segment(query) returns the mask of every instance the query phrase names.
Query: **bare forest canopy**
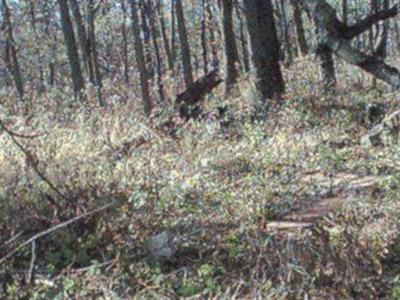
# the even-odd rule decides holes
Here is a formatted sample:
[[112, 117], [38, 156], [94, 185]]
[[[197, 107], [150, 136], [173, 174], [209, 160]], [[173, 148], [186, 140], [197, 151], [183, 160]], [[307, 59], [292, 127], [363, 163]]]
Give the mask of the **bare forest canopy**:
[[395, 18], [398, 12], [398, 4], [390, 0], [365, 2], [361, 1], [247, 1], [181, 1], [142, 0], [138, 1], [79, 1], [75, 0], [41, 1], [19, 1], [1, 0], [1, 36], [2, 56], [0, 74], [3, 87], [14, 89], [22, 102], [30, 97], [25, 92], [31, 89], [42, 93], [51, 88], [71, 88], [77, 100], [86, 101], [85, 89], [87, 85], [93, 86], [93, 92], [100, 106], [108, 106], [103, 94], [104, 82], [122, 81], [138, 86], [146, 115], [156, 106], [164, 106], [167, 100], [165, 93], [165, 78], [170, 75], [177, 80], [178, 92], [184, 92], [196, 80], [217, 69], [224, 80], [228, 91], [235, 84], [239, 75], [252, 72], [262, 101], [280, 96], [285, 90], [280, 65], [289, 66], [299, 56], [316, 55], [321, 64], [322, 80], [328, 89], [336, 84], [335, 61], [336, 56], [351, 64], [355, 65], [396, 89], [400, 86], [399, 71], [385, 61], [385, 57], [397, 51], [399, 43], [399, 29]]

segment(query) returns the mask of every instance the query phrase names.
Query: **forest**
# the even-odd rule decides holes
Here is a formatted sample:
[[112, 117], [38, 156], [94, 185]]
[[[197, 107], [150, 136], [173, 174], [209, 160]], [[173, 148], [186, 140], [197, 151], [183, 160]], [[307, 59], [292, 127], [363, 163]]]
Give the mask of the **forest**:
[[0, 0], [0, 299], [400, 299], [400, 68], [400, 2], [394, 0], [8, 0]]

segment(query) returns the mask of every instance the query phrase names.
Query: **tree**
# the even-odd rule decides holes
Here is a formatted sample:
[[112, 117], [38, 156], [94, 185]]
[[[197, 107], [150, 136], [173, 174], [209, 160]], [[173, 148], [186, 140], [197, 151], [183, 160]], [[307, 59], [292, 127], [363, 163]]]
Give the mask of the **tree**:
[[300, 2], [297, 0], [290, 0], [291, 4], [293, 8], [293, 22], [294, 20], [297, 35], [297, 39], [300, 50], [303, 56], [309, 55], [308, 54], [309, 50], [305, 34], [305, 31], [303, 23], [302, 15], [302, 11]]
[[157, 24], [155, 14], [156, 9], [155, 5], [151, 5], [154, 4], [151, 0], [149, 0], [147, 4], [150, 6], [147, 9], [148, 16], [150, 27], [151, 35], [153, 43], [153, 46], [156, 58], [157, 83], [160, 100], [161, 102], [165, 102], [164, 88], [162, 79], [163, 75], [163, 64], [161, 56], [160, 49], [158, 41], [159, 33], [156, 26]]
[[90, 82], [95, 83], [95, 79], [94, 68], [92, 62], [91, 55], [90, 50], [91, 52], [91, 47], [90, 43], [80, 10], [79, 4], [78, 4], [77, 0], [69, 0], [69, 1], [76, 26], [78, 39], [83, 59], [87, 73], [88, 73]]
[[351, 40], [369, 29], [375, 24], [393, 17], [399, 13], [400, 9], [400, 4], [396, 4], [391, 8], [374, 13], [362, 19], [353, 25], [346, 25], [339, 20], [333, 7], [324, 0], [305, 0], [305, 4], [315, 17], [316, 24], [320, 28], [319, 43], [319, 47], [323, 47], [327, 53], [336, 55], [349, 63], [359, 67], [377, 78], [386, 82], [396, 89], [400, 89], [400, 72], [395, 68], [386, 64], [382, 59], [375, 55], [368, 55], [355, 48], [351, 44]]
[[280, 67], [279, 60], [279, 46], [273, 13], [273, 8], [271, 0], [244, 0], [246, 17], [248, 24], [248, 28], [250, 36], [253, 63], [256, 69], [256, 87], [260, 94], [262, 102], [266, 102], [269, 98], [279, 98], [284, 91], [285, 86]]
[[61, 25], [67, 50], [68, 59], [71, 71], [71, 75], [73, 83], [74, 95], [80, 98], [82, 97], [82, 92], [84, 88], [84, 82], [80, 65], [77, 47], [76, 41], [71, 19], [70, 17], [69, 8], [67, 0], [57, 0], [59, 6], [61, 21]]
[[130, 81], [129, 70], [128, 48], [128, 35], [126, 23], [127, 21], [127, 9], [126, 0], [121, 0], [121, 8], [123, 15], [123, 21], [121, 27], [123, 42], [123, 55], [124, 75], [124, 79], [126, 84], [128, 85]]
[[158, 15], [159, 16], [159, 20], [164, 47], [167, 56], [168, 66], [170, 70], [174, 70], [174, 60], [169, 40], [167, 34], [166, 24], [164, 14], [164, 8], [162, 5], [161, 0], [157, 0], [156, 6]]
[[227, 64], [226, 88], [227, 93], [231, 90], [231, 86], [237, 82], [238, 74], [239, 76], [236, 64], [239, 58], [236, 44], [236, 40], [233, 27], [233, 15], [232, 17], [233, 9], [233, 0], [222, 0], [223, 12], [223, 25], [225, 48], [225, 53]]
[[193, 74], [191, 60], [191, 54], [188, 36], [186, 27], [186, 23], [182, 4], [181, 0], [175, 0], [176, 17], [177, 19], [178, 30], [181, 49], [181, 53], [183, 66], [184, 78], [186, 88], [188, 88], [192, 85], [193, 81]]
[[245, 25], [243, 19], [241, 8], [239, 6], [239, 1], [237, 0], [235, 2], [235, 9], [239, 22], [240, 40], [241, 48], [243, 59], [244, 71], [249, 73], [250, 69], [250, 63], [249, 54], [248, 43], [248, 39], [246, 35]]
[[144, 103], [144, 110], [147, 115], [150, 115], [151, 111], [152, 111], [153, 105], [150, 95], [148, 81], [148, 73], [145, 60], [143, 44], [141, 38], [141, 28], [139, 22], [138, 12], [136, 0], [130, 0], [132, 29], [133, 30], [135, 47], [135, 53], [137, 65], [139, 70], [140, 78], [140, 83], [143, 105]]
[[24, 85], [20, 68], [15, 40], [13, 34], [13, 29], [11, 19], [11, 13], [6, 0], [2, 0], [2, 13], [4, 21], [1, 31], [5, 30], [4, 31], [6, 36], [5, 45], [5, 55], [4, 59], [6, 66], [8, 70], [11, 74], [14, 80], [16, 89], [21, 100], [25, 99], [24, 98]]
[[94, 0], [87, 0], [87, 13], [88, 27], [89, 51], [90, 56], [89, 59], [94, 69], [95, 80], [94, 83], [96, 85], [98, 102], [100, 106], [105, 106], [102, 94], [103, 83], [102, 82], [102, 76], [98, 60], [97, 43], [96, 39], [95, 26], [95, 17]]

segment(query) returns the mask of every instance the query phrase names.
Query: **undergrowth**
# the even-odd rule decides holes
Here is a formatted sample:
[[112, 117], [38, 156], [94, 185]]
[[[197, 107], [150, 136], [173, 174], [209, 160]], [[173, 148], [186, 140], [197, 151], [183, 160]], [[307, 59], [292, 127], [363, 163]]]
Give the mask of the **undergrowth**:
[[[33, 283], [27, 283], [27, 272], [32, 262], [32, 248], [26, 246], [0, 266], [0, 298], [28, 297], [32, 299], [90, 298], [103, 299], [192, 297], [197, 298], [265, 298], [276, 299], [313, 297], [362, 298], [399, 298], [399, 246], [400, 148], [395, 144], [372, 148], [363, 146], [359, 140], [373, 126], [365, 106], [383, 102], [388, 113], [398, 108], [398, 97], [379, 86], [370, 90], [370, 84], [351, 69], [341, 69], [342, 82], [355, 82], [354, 87], [340, 86], [336, 95], [323, 96], [315, 70], [308, 61], [298, 61], [296, 67], [286, 73], [289, 85], [284, 104], [279, 110], [269, 112], [265, 120], [253, 120], [253, 88], [249, 80], [242, 78], [235, 96], [223, 99], [223, 88], [207, 98], [204, 118], [186, 123], [180, 122], [173, 134], [164, 127], [165, 121], [176, 117], [171, 109], [161, 109], [149, 120], [141, 114], [140, 100], [124, 87], [105, 87], [110, 101], [107, 109], [95, 108], [95, 98], [84, 105], [74, 103], [68, 91], [49, 91], [46, 95], [32, 97], [28, 113], [4, 93], [0, 97], [0, 117], [13, 132], [40, 135], [34, 138], [18, 139], [35, 158], [38, 168], [63, 196], [58, 195], [37, 173], [31, 162], [3, 130], [0, 137], [0, 259], [34, 234], [112, 201], [116, 203], [112, 208], [63, 228], [36, 241]], [[360, 177], [371, 176], [377, 179], [373, 185], [351, 194], [350, 200], [321, 218], [311, 228], [303, 230], [270, 230], [268, 224], [310, 205], [315, 199], [340, 196], [347, 182], [336, 183], [335, 179], [350, 175]], [[146, 246], [150, 238], [167, 231], [174, 239], [174, 255], [166, 260], [154, 259]], [[222, 121], [217, 116], [221, 104], [228, 108]]]

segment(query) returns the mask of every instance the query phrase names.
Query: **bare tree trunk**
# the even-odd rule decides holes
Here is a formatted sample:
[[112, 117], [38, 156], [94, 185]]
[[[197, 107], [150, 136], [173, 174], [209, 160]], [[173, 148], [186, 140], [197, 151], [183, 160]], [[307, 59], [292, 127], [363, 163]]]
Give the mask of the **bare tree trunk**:
[[207, 31], [206, 33], [207, 27], [207, 17], [206, 0], [202, 0], [202, 11], [201, 30], [201, 39], [202, 51], [203, 63], [204, 73], [207, 74], [208, 72], [208, 58], [207, 39]]
[[67, 0], [57, 0], [59, 5], [61, 20], [62, 29], [67, 50], [68, 57], [71, 70], [71, 75], [73, 83], [73, 87], [75, 96], [76, 97], [82, 98], [83, 95], [82, 92], [84, 88], [84, 82], [81, 70], [76, 42], [72, 24], [70, 16], [68, 3]]
[[172, 72], [174, 68], [174, 64], [173, 55], [171, 51], [169, 40], [167, 35], [167, 31], [165, 23], [164, 10], [161, 4], [161, 0], [158, 0], [156, 6], [157, 4], [157, 8], [159, 19], [159, 20], [164, 47], [167, 58], [169, 68]]
[[303, 56], [304, 56], [308, 55], [309, 49], [305, 35], [305, 31], [302, 16], [302, 12], [299, 1], [297, 0], [291, 0], [291, 4], [293, 8], [293, 17], [296, 29], [298, 45]]
[[141, 38], [141, 28], [139, 22], [138, 12], [137, 5], [137, 0], [130, 0], [131, 10], [131, 20], [135, 43], [135, 54], [139, 71], [140, 77], [140, 81], [142, 97], [143, 102], [144, 106], [144, 110], [147, 115], [150, 115], [153, 105], [152, 101], [150, 97], [148, 82], [148, 76], [145, 59], [143, 46]]
[[[44, 91], [45, 89], [45, 83], [43, 67], [42, 56], [41, 52], [39, 47], [36, 48], [36, 53], [39, 64], [39, 83], [40, 81], [39, 87], [39, 91], [40, 93]], [[34, 1], [30, 0], [29, 3], [29, 8], [32, 26], [34, 35], [36, 40], [40, 39], [37, 28], [37, 21]]]
[[284, 0], [280, 0], [280, 5], [278, 5], [280, 9], [281, 13], [282, 23], [283, 34], [284, 36], [285, 48], [287, 56], [286, 65], [291, 65], [293, 61], [293, 53], [290, 41], [289, 27], [286, 9], [285, 2]]
[[95, 19], [94, 4], [94, 0], [87, 0], [88, 24], [88, 34], [90, 49], [89, 53], [91, 54], [89, 58], [94, 68], [95, 76], [95, 83], [97, 92], [97, 96], [98, 100], [100, 106], [105, 106], [105, 103], [103, 99], [102, 92], [103, 85], [102, 80], [102, 76], [99, 65], [98, 58], [97, 46], [95, 28]]
[[187, 33], [186, 24], [184, 13], [181, 0], [176, 0], [176, 15], [178, 23], [178, 28], [179, 36], [181, 47], [182, 61], [183, 65], [184, 79], [186, 88], [189, 88], [193, 82], [193, 74], [191, 60], [191, 54], [189, 42]]
[[279, 98], [284, 91], [285, 87], [279, 63], [279, 42], [277, 35], [273, 12], [273, 8], [271, 0], [245, 0], [244, 2], [246, 10], [246, 14], [250, 36], [254, 65], [256, 69], [257, 80], [256, 83], [257, 88], [260, 93], [262, 102], [266, 102], [268, 99], [276, 97]]
[[348, 23], [348, 0], [342, 0], [342, 16], [343, 22], [346, 26]]
[[211, 46], [212, 56], [213, 59], [211, 64], [213, 68], [217, 68], [219, 65], [219, 61], [217, 43], [215, 32], [216, 27], [214, 23], [214, 19], [211, 6], [211, 1], [207, 1], [207, 3], [206, 7], [210, 25], [209, 28], [209, 34], [210, 42]]
[[127, 17], [127, 13], [126, 0], [121, 0], [121, 5], [123, 16], [123, 22], [121, 26], [121, 28], [123, 39], [123, 54], [124, 74], [124, 80], [127, 86], [128, 85], [130, 81], [129, 70], [128, 47], [128, 34], [126, 25]]
[[158, 90], [161, 103], [165, 102], [164, 88], [163, 83], [163, 65], [158, 42], [158, 38], [159, 36], [157, 28], [156, 29], [155, 10], [156, 8], [151, 5], [155, 3], [153, 3], [149, 1], [148, 19], [150, 20], [150, 27], [153, 44], [154, 49], [156, 58], [156, 62], [157, 80]]
[[250, 69], [250, 58], [249, 60], [250, 54], [249, 56], [248, 40], [246, 34], [245, 25], [243, 21], [243, 17], [239, 7], [239, 2], [236, 0], [235, 2], [235, 6], [236, 14], [238, 18], [239, 22], [240, 37], [241, 47], [243, 59], [244, 71], [249, 73]]
[[[176, 22], [176, 12], [175, 5], [176, 7], [175, 0], [171, 0], [171, 56], [173, 64], [175, 64], [176, 60], [176, 55], [177, 57], [176, 50]], [[174, 69], [175, 68], [171, 69], [174, 70]]]
[[148, 5], [145, 0], [140, 0], [140, 13], [142, 30], [143, 42], [144, 51], [148, 75], [149, 79], [153, 78], [155, 73], [154, 70], [154, 66], [151, 45], [151, 35], [148, 17], [149, 14], [148, 11], [149, 10]]
[[238, 61], [238, 54], [236, 44], [236, 40], [233, 28], [233, 21], [232, 17], [233, 9], [233, 0], [222, 0], [223, 10], [223, 24], [225, 47], [225, 53], [227, 64], [227, 76], [225, 81], [226, 83], [226, 93], [228, 94], [231, 89], [232, 85], [233, 85], [237, 82], [238, 74], [239, 76], [236, 64]]
[[6, 0], [2, 0], [2, 8], [4, 23], [4, 28], [1, 29], [5, 31], [6, 36], [5, 49], [5, 63], [7, 68], [11, 74], [15, 83], [16, 88], [20, 99], [24, 101], [24, 85], [20, 68], [15, 40], [13, 34], [13, 29], [11, 19], [11, 13]]
[[93, 64], [91, 58], [90, 60], [91, 55], [90, 51], [91, 47], [90, 43], [83, 20], [77, 0], [69, 0], [71, 7], [72, 12], [75, 22], [77, 30], [77, 34], [79, 43], [81, 50], [82, 56], [88, 76], [89, 76], [89, 81], [94, 84], [95, 82], [95, 76]]

